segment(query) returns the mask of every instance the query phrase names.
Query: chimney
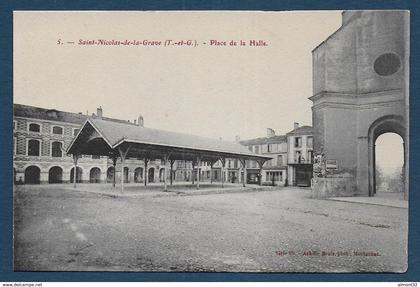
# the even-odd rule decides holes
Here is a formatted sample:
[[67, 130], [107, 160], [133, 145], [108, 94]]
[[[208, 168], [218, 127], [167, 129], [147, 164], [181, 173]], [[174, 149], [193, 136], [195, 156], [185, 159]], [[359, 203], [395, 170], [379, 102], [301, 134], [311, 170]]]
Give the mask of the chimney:
[[103, 114], [103, 111], [101, 105], [98, 109], [97, 107], [97, 116], [100, 118], [102, 118]]
[[235, 137], [235, 142], [239, 142], [240, 141], [240, 137], [241, 136], [237, 135]]
[[298, 122], [294, 122], [294, 129], [300, 128], [299, 127], [299, 123]]
[[139, 115], [138, 120], [138, 124], [140, 127], [144, 127], [144, 119], [142, 115]]
[[269, 138], [275, 136], [275, 131], [271, 128], [267, 128], [267, 137]]

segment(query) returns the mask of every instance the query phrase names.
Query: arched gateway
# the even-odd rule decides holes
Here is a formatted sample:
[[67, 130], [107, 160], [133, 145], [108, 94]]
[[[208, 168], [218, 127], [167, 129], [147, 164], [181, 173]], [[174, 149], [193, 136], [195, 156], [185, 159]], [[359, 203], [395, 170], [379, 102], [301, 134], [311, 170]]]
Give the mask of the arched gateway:
[[399, 135], [403, 140], [404, 159], [403, 170], [405, 170], [406, 164], [406, 151], [405, 153], [407, 140], [406, 137], [406, 129], [405, 125], [404, 120], [401, 116], [389, 115], [380, 118], [373, 123], [369, 129], [368, 137], [369, 149], [369, 195], [372, 196], [376, 193], [376, 178], [375, 169], [376, 165], [375, 150], [375, 143], [378, 137], [386, 133], [395, 133]]

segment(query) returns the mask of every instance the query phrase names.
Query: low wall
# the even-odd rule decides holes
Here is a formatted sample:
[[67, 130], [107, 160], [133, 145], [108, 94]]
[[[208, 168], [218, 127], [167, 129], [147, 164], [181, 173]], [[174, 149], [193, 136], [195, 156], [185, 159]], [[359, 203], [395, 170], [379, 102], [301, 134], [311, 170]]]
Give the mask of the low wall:
[[332, 175], [325, 177], [319, 177], [313, 178], [312, 187], [312, 191], [311, 198], [322, 199], [332, 197], [347, 197], [356, 195], [356, 179], [352, 175], [348, 174], [340, 174], [336, 175]]

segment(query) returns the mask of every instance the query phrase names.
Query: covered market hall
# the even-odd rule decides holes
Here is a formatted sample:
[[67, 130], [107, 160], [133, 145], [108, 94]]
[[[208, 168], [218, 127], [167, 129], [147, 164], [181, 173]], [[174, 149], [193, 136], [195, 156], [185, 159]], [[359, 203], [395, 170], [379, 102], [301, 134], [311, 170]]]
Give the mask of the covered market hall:
[[[126, 158], [134, 158], [143, 159], [145, 166], [144, 172], [146, 176], [148, 162], [157, 159], [162, 159], [164, 167], [164, 192], [168, 189], [167, 177], [169, 164], [171, 170], [170, 174], [172, 180], [172, 170], [175, 160], [191, 161], [193, 169], [200, 166], [201, 162], [208, 162], [212, 168], [217, 161], [221, 162], [222, 172], [225, 165], [226, 159], [237, 159], [241, 163], [243, 172], [246, 179], [246, 164], [249, 159], [257, 162], [261, 173], [263, 164], [272, 158], [268, 156], [253, 153], [244, 146], [238, 143], [167, 131], [126, 124], [94, 117], [90, 117], [85, 122], [67, 149], [67, 154], [72, 155], [76, 171], [78, 159], [83, 155], [106, 156], [113, 160], [114, 171], [118, 159], [120, 158], [122, 174], [124, 170], [124, 166]], [[200, 174], [197, 172], [196, 187], [200, 189]], [[121, 192], [124, 192], [124, 177], [121, 176]], [[115, 176], [112, 184], [115, 188]], [[76, 178], [73, 182], [76, 188]], [[244, 187], [247, 180], [243, 180]], [[147, 179], [144, 184], [147, 185]]]

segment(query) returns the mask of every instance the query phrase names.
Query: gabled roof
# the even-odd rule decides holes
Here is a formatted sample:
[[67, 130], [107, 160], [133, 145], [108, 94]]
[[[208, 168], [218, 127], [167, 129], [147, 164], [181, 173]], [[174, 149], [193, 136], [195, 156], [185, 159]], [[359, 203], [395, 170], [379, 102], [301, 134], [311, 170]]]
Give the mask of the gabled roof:
[[284, 135], [279, 135], [277, 136], [267, 137], [263, 137], [252, 139], [244, 140], [240, 141], [240, 143], [246, 146], [253, 145], [265, 144], [270, 143], [280, 143], [287, 142], [287, 137]]
[[147, 148], [156, 152], [160, 149], [170, 150], [174, 153], [182, 153], [181, 150], [188, 150], [188, 152], [197, 152], [208, 153], [209, 156], [214, 156], [218, 153], [226, 155], [259, 159], [271, 160], [271, 157], [259, 155], [250, 151], [244, 146], [236, 142], [223, 141], [199, 136], [185, 134], [143, 127], [96, 118], [88, 118], [86, 122], [79, 133], [70, 145], [68, 149], [68, 153], [73, 153], [79, 150], [82, 154], [84, 149], [87, 145], [87, 134], [83, 135], [84, 131], [88, 129], [88, 126], [92, 126], [108, 146], [107, 149], [114, 149], [124, 144], [130, 143], [136, 145], [139, 150]]
[[287, 133], [286, 136], [297, 135], [313, 135], [313, 127], [311, 126], [301, 126]]

